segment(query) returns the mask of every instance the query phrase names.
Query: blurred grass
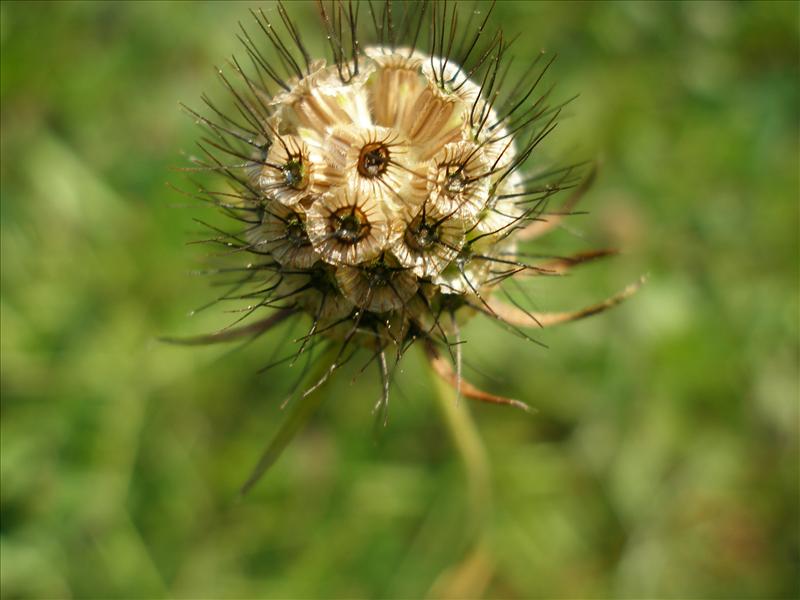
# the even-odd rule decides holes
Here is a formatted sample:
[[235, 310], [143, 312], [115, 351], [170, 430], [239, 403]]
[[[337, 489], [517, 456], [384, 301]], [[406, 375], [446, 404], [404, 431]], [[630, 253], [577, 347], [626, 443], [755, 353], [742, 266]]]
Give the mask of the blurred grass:
[[[236, 25], [250, 4], [4, 2], [0, 7], [2, 131], [2, 461], [1, 580], [2, 598], [287, 597], [420, 597], [465, 554], [466, 485], [433, 402], [431, 380], [420, 356], [410, 354], [395, 389], [389, 427], [375, 439], [370, 411], [378, 392], [376, 377], [337, 378], [321, 413], [250, 496], [238, 503], [235, 493], [283, 416], [278, 406], [299, 367], [255, 374], [289, 329], [239, 351], [170, 348], [153, 341], [163, 334], [209, 330], [226, 319], [216, 310], [187, 319], [187, 312], [212, 298], [206, 280], [185, 274], [202, 263], [202, 253], [183, 246], [194, 235], [190, 218], [209, 212], [167, 189], [199, 133], [176, 102], [198, 106], [202, 90], [222, 97], [211, 68], [236, 50]], [[534, 417], [494, 407], [472, 406], [492, 461], [495, 499], [489, 530], [486, 597], [791, 598], [800, 595], [798, 526], [798, 6], [793, 3], [604, 4], [499, 3], [494, 22], [521, 36], [515, 51], [521, 58], [542, 48], [559, 53], [554, 72], [561, 98], [581, 93], [546, 147], [549, 154], [574, 159], [602, 157], [603, 170], [584, 207], [592, 211], [536, 247], [541, 252], [618, 245], [625, 255], [568, 279], [538, 283], [534, 294], [543, 309], [573, 307], [594, 301], [647, 271], [652, 281], [638, 297], [610, 314], [540, 334], [549, 351], [526, 344], [485, 321], [469, 324], [465, 350], [475, 384], [528, 401], [540, 410]], [[312, 6], [292, 5], [310, 44], [320, 46]]]

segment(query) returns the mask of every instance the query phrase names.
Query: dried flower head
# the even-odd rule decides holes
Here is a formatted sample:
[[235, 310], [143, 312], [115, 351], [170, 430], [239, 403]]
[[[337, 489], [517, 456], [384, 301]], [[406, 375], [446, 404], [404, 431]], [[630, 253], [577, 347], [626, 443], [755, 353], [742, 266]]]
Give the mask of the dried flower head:
[[243, 255], [251, 254], [239, 285], [252, 288], [236, 297], [258, 299], [246, 314], [264, 308], [276, 311], [260, 321], [189, 341], [206, 342], [259, 334], [293, 314], [310, 316], [309, 332], [297, 343], [297, 356], [323, 342], [334, 345], [333, 362], [303, 394], [313, 391], [359, 349], [367, 349], [377, 360], [384, 383], [380, 408], [388, 404], [389, 349], [397, 362], [415, 341], [421, 341], [436, 371], [471, 398], [525, 407], [522, 403], [482, 392], [460, 380], [460, 325], [473, 314], [482, 313], [527, 337], [522, 330], [575, 319], [604, 310], [633, 292], [633, 287], [599, 305], [570, 313], [535, 314], [497, 300], [497, 290], [510, 278], [558, 274], [577, 264], [609, 253], [601, 252], [531, 264], [521, 246], [556, 226], [588, 187], [588, 177], [555, 212], [548, 209], [551, 196], [580, 183], [576, 165], [524, 175], [541, 141], [555, 128], [562, 105], [549, 104], [549, 91], [539, 92], [542, 78], [552, 63], [537, 55], [520, 81], [508, 82], [510, 44], [500, 31], [488, 31], [493, 4], [463, 16], [454, 3], [343, 3], [319, 3], [331, 60], [314, 60], [282, 4], [253, 14], [261, 41], [243, 27], [240, 36], [251, 68], [245, 70], [235, 58], [220, 76], [235, 101], [235, 111], [225, 112], [206, 100], [213, 114], [208, 117], [191, 112], [210, 132], [201, 144], [206, 156], [199, 165], [224, 174], [231, 189], [201, 192], [245, 228], [214, 238]]

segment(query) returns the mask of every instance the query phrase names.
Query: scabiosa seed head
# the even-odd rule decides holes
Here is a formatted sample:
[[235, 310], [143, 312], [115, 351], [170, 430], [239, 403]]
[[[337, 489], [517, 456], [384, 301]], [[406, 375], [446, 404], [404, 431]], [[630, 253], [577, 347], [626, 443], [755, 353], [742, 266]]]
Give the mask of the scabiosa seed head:
[[[280, 315], [307, 314], [312, 326], [298, 344], [297, 355], [324, 341], [339, 348], [325, 377], [337, 369], [350, 351], [365, 348], [377, 357], [383, 381], [388, 381], [386, 350], [394, 347], [398, 360], [414, 341], [421, 340], [436, 370], [445, 378], [454, 378], [463, 394], [492, 402], [519, 404], [460, 384], [460, 365], [450, 372], [439, 349], [460, 362], [460, 325], [471, 315], [482, 313], [527, 337], [521, 329], [578, 318], [607, 308], [631, 293], [632, 289], [583, 311], [543, 315], [499, 302], [496, 291], [510, 278], [557, 273], [608, 251], [531, 265], [522, 246], [555, 226], [569, 212], [589, 182], [579, 186], [557, 212], [547, 210], [552, 195], [579, 183], [578, 164], [524, 176], [541, 141], [554, 129], [562, 106], [548, 103], [549, 92], [539, 93], [541, 79], [552, 63], [537, 56], [527, 75], [509, 85], [510, 45], [499, 31], [489, 33], [488, 24], [493, 5], [470, 14], [460, 29], [456, 3], [386, 3], [381, 7], [339, 1], [319, 4], [330, 47], [330, 60], [313, 59], [282, 4], [253, 13], [262, 41], [242, 27], [241, 38], [252, 68], [245, 70], [235, 58], [221, 78], [237, 105], [230, 114], [208, 103], [214, 118], [192, 113], [212, 134], [201, 144], [208, 158], [198, 163], [227, 177], [231, 190], [202, 192], [245, 228], [213, 240], [258, 257], [258, 263], [249, 263], [241, 284], [253, 290], [237, 297], [259, 299], [252, 309], [277, 308]], [[259, 322], [227, 330], [220, 339], [259, 334], [280, 320], [273, 314]], [[389, 401], [386, 383], [381, 404]]]

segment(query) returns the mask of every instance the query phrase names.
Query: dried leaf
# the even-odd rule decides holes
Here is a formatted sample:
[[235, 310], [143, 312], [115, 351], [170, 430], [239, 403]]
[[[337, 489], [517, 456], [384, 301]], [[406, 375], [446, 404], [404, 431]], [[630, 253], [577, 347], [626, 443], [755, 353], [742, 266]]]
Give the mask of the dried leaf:
[[514, 278], [525, 278], [535, 276], [549, 276], [566, 274], [571, 268], [590, 262], [618, 254], [618, 250], [614, 249], [603, 249], [584, 252], [565, 257], [557, 258], [540, 265], [537, 265], [535, 269], [524, 269], [519, 271]]
[[524, 327], [538, 327], [543, 328], [577, 320], [605, 311], [621, 303], [638, 291], [647, 278], [643, 276], [638, 281], [631, 284], [621, 291], [601, 302], [575, 311], [555, 312], [542, 312], [526, 311], [517, 307], [509, 305], [495, 298], [489, 298], [488, 304], [497, 316], [510, 325]]
[[426, 353], [434, 370], [443, 380], [457, 389], [460, 387], [460, 392], [467, 398], [493, 404], [509, 405], [523, 410], [527, 412], [531, 412], [531, 408], [525, 403], [521, 401], [489, 393], [479, 389], [462, 378], [459, 380], [453, 367], [449, 361], [443, 358], [431, 340], [425, 342]]

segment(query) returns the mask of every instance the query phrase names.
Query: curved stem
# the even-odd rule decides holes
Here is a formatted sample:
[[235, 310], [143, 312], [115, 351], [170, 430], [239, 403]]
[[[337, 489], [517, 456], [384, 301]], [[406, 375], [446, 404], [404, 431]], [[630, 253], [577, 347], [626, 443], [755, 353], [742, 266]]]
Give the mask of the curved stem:
[[444, 419], [451, 437], [457, 449], [466, 475], [469, 494], [469, 534], [469, 549], [463, 558], [440, 575], [429, 590], [428, 598], [476, 598], [481, 596], [490, 583], [494, 570], [494, 564], [487, 540], [487, 527], [491, 513], [492, 491], [490, 464], [484, 445], [468, 407], [467, 403], [458, 401], [455, 389], [438, 376], [434, 376], [437, 405]]
[[485, 524], [490, 513], [492, 497], [490, 468], [486, 450], [466, 402], [457, 401], [455, 390], [439, 377], [434, 377], [437, 405], [444, 419], [451, 437], [458, 451], [466, 474], [469, 493], [471, 518], [473, 526], [479, 531]]

